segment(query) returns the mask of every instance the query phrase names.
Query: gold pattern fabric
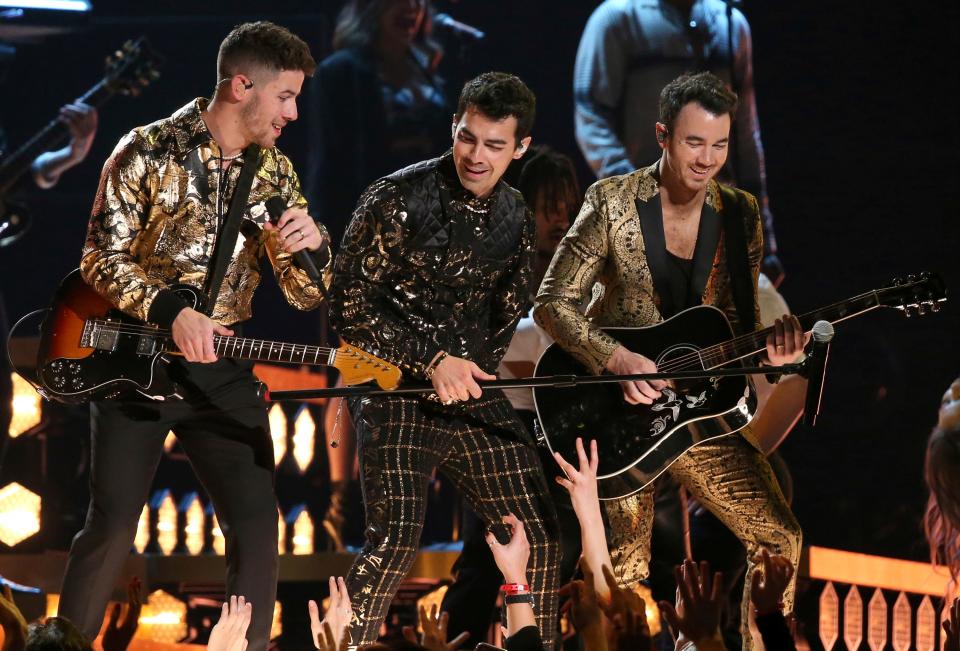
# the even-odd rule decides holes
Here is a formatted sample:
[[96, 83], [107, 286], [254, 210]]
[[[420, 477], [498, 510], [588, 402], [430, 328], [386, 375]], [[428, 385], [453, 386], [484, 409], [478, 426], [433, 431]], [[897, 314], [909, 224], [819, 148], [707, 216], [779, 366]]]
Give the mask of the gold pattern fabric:
[[[561, 242], [538, 293], [534, 314], [538, 323], [569, 353], [599, 375], [619, 343], [599, 329], [608, 326], [646, 327], [663, 321], [647, 258], [636, 201], [647, 202], [659, 193], [658, 163], [630, 174], [604, 179], [590, 186], [576, 221]], [[671, 466], [669, 472], [745, 543], [750, 558], [762, 547], [787, 556], [796, 567], [800, 557], [801, 529], [785, 500], [767, 460], [758, 450], [749, 426], [739, 434], [718, 438], [694, 447]], [[603, 503], [611, 526], [611, 557], [618, 582], [632, 586], [649, 574], [651, 528], [653, 520], [653, 492], [650, 488], [623, 499]], [[706, 201], [717, 213], [745, 205], [743, 217], [755, 294], [763, 249], [761, 220], [755, 198], [739, 190], [731, 189], [741, 201], [725, 207], [724, 195], [733, 196], [712, 180], [707, 188]], [[721, 236], [701, 302], [721, 309], [735, 328], [739, 322]], [[742, 607], [744, 649], [753, 648], [748, 623], [750, 578], [757, 567], [750, 559]], [[794, 583], [784, 596], [787, 613], [792, 610]], [[760, 327], [759, 302], [755, 296], [754, 330]], [[578, 307], [590, 300], [585, 312]]]
[[[657, 168], [656, 164], [629, 174], [600, 180], [589, 188], [578, 217], [559, 245], [538, 292], [534, 315], [537, 321], [553, 338], [594, 373], [601, 373], [619, 343], [600, 329], [607, 326], [648, 326], [661, 322], [660, 303], [646, 259], [644, 242], [635, 200], [648, 201], [658, 194]], [[734, 328], [739, 322], [726, 265], [722, 236], [703, 295], [703, 303], [723, 309]], [[756, 200], [744, 193], [751, 209], [744, 214], [749, 261], [755, 287], [763, 252], [762, 227]], [[719, 213], [724, 209], [720, 186], [712, 180], [707, 189], [706, 202]], [[754, 329], [759, 325], [759, 303], [755, 299], [756, 313]], [[587, 299], [589, 303], [585, 313], [580, 308]]]
[[[198, 98], [169, 117], [133, 130], [122, 139], [104, 165], [92, 213], [80, 268], [86, 281], [126, 314], [147, 322], [153, 302], [161, 291], [178, 282], [202, 289], [214, 251], [220, 220], [225, 219], [243, 162], [242, 155], [223, 171], [221, 152], [200, 116], [208, 101]], [[282, 251], [275, 234], [261, 228], [269, 220], [264, 201], [278, 194], [289, 207], [307, 208], [293, 164], [276, 147], [264, 151], [243, 216], [243, 223], [211, 318], [227, 326], [250, 318], [252, 296], [260, 280], [259, 259], [266, 252], [287, 302], [300, 310], [316, 308], [323, 298], [319, 287], [293, 261], [292, 254]], [[332, 261], [327, 249], [313, 255], [320, 261], [325, 284], [329, 285]], [[327, 236], [324, 227], [318, 223], [322, 235]]]

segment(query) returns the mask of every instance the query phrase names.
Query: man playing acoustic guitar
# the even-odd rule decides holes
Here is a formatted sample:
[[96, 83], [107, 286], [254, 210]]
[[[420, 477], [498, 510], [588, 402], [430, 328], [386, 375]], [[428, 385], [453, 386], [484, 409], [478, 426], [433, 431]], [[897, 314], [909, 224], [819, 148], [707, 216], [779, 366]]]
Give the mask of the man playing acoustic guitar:
[[[679, 77], [662, 90], [656, 136], [663, 152], [660, 161], [632, 173], [601, 180], [589, 188], [577, 219], [561, 243], [542, 284], [536, 302], [535, 317], [559, 345], [595, 373], [632, 374], [657, 372], [655, 361], [627, 349], [600, 328], [612, 326], [650, 326], [695, 305], [713, 305], [724, 312], [738, 335], [755, 331], [760, 323], [756, 294], [758, 273], [763, 251], [761, 220], [756, 199], [747, 193], [720, 185], [714, 179], [726, 160], [731, 122], [738, 98], [709, 72]], [[668, 471], [743, 541], [748, 549], [747, 592], [756, 567], [754, 557], [762, 547], [787, 557], [796, 566], [800, 555], [801, 531], [748, 427], [742, 433], [711, 439], [692, 448], [671, 465]], [[649, 488], [622, 499], [605, 502], [612, 532], [611, 555], [619, 583], [632, 586], [648, 575], [654, 490]], [[783, 316], [767, 341], [764, 363], [776, 365], [792, 361], [802, 352], [804, 333], [795, 317]], [[631, 404], [650, 404], [660, 398], [666, 382], [624, 382], [624, 399]], [[744, 649], [753, 648], [748, 629], [749, 594], [745, 594], [741, 608]], [[785, 595], [787, 613], [792, 609], [793, 587]], [[608, 592], [600, 571], [597, 592]], [[579, 308], [592, 294], [593, 299], [585, 314]], [[596, 433], [599, 449], [604, 450], [602, 432]], [[734, 260], [738, 249], [744, 259]]]
[[[298, 251], [310, 251], [315, 265], [329, 273], [330, 259], [325, 229], [309, 216], [292, 164], [274, 145], [284, 126], [297, 118], [296, 101], [306, 74], [311, 75], [316, 65], [305, 42], [285, 29], [264, 21], [237, 26], [221, 44], [217, 61], [218, 77], [212, 100], [195, 99], [169, 117], [132, 131], [122, 139], [103, 168], [80, 266], [85, 282], [127, 315], [169, 330], [183, 357], [167, 364], [167, 375], [179, 385], [179, 396], [159, 401], [133, 395], [91, 403], [91, 499], [85, 527], [73, 540], [58, 613], [72, 620], [90, 640], [97, 636], [116, 579], [133, 543], [138, 520], [169, 431], [174, 431], [212, 500], [226, 540], [227, 573], [226, 594], [244, 596], [254, 607], [248, 638], [250, 651], [263, 651], [267, 646], [275, 599], [277, 574], [277, 502], [273, 488], [274, 460], [265, 405], [252, 372], [252, 362], [217, 358], [213, 335], [226, 336], [251, 315], [251, 298], [260, 280], [259, 259], [266, 252], [288, 303], [301, 310], [316, 308], [322, 300], [322, 289], [293, 258]], [[170, 287], [179, 283], [205, 289], [211, 308], [207, 314], [192, 308]], [[274, 226], [269, 223], [267, 205], [278, 196], [285, 208]], [[219, 248], [227, 223], [241, 225], [235, 243]], [[222, 288], [208, 278], [222, 272]]]

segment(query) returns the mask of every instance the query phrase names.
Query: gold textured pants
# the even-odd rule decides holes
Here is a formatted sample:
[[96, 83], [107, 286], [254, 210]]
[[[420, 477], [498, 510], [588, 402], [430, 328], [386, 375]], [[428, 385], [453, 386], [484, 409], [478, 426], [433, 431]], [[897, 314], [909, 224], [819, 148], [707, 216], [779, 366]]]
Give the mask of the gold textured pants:
[[[752, 558], [765, 546], [771, 553], [784, 555], [797, 567], [800, 557], [802, 534], [798, 523], [783, 495], [766, 457], [737, 433], [700, 444], [678, 459], [667, 471], [743, 542], [747, 551], [747, 568], [741, 608], [741, 632], [746, 650], [753, 647], [749, 629], [750, 597], [751, 578], [757, 567]], [[650, 546], [654, 504], [652, 487], [623, 499], [604, 503], [611, 527], [610, 550], [615, 573], [620, 585], [634, 586], [649, 574]], [[796, 572], [784, 595], [785, 613], [792, 613], [796, 579]]]
[[369, 399], [351, 405], [357, 425], [362, 484], [366, 511], [365, 544], [350, 569], [346, 580], [355, 613], [351, 632], [354, 645], [374, 642], [393, 598], [416, 558], [425, 513], [427, 484], [434, 468], [438, 468], [455, 484], [477, 514], [496, 531], [503, 531], [500, 517], [512, 513], [522, 521], [530, 546], [528, 577], [535, 600], [535, 610], [546, 648], [552, 648], [558, 600], [559, 549], [556, 516], [536, 450], [523, 425], [502, 395], [489, 401], [489, 410], [478, 410], [483, 419], [431, 411], [414, 398]]

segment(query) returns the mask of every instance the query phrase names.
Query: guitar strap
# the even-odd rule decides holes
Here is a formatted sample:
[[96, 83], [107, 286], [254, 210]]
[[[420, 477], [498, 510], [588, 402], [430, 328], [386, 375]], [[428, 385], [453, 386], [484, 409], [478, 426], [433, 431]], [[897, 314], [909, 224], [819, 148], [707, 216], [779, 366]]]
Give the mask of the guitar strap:
[[226, 218], [223, 223], [216, 243], [204, 290], [206, 302], [205, 311], [208, 316], [212, 314], [228, 265], [233, 253], [254, 177], [260, 165], [262, 151], [258, 145], [253, 142], [243, 152], [243, 165], [230, 204]]
[[720, 185], [723, 204], [722, 208], [724, 228], [725, 254], [734, 302], [739, 319], [739, 335], [751, 333], [755, 327], [754, 280], [751, 273], [743, 217], [750, 207], [745, 194], [739, 195], [727, 186]]

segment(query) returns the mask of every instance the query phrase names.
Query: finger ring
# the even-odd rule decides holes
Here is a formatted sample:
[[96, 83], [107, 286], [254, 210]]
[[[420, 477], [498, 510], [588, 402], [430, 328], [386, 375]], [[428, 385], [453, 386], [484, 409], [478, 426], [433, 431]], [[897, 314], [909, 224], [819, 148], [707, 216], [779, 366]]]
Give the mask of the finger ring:
[[783, 344], [777, 344], [776, 347], [777, 350], [783, 350], [785, 349], [785, 345]]
[[305, 236], [304, 235], [301, 230], [297, 229], [299, 230], [297, 231], [300, 236], [300, 240], [303, 240]]
[[453, 399], [449, 399], [442, 402], [445, 405], [451, 405], [455, 402]]

